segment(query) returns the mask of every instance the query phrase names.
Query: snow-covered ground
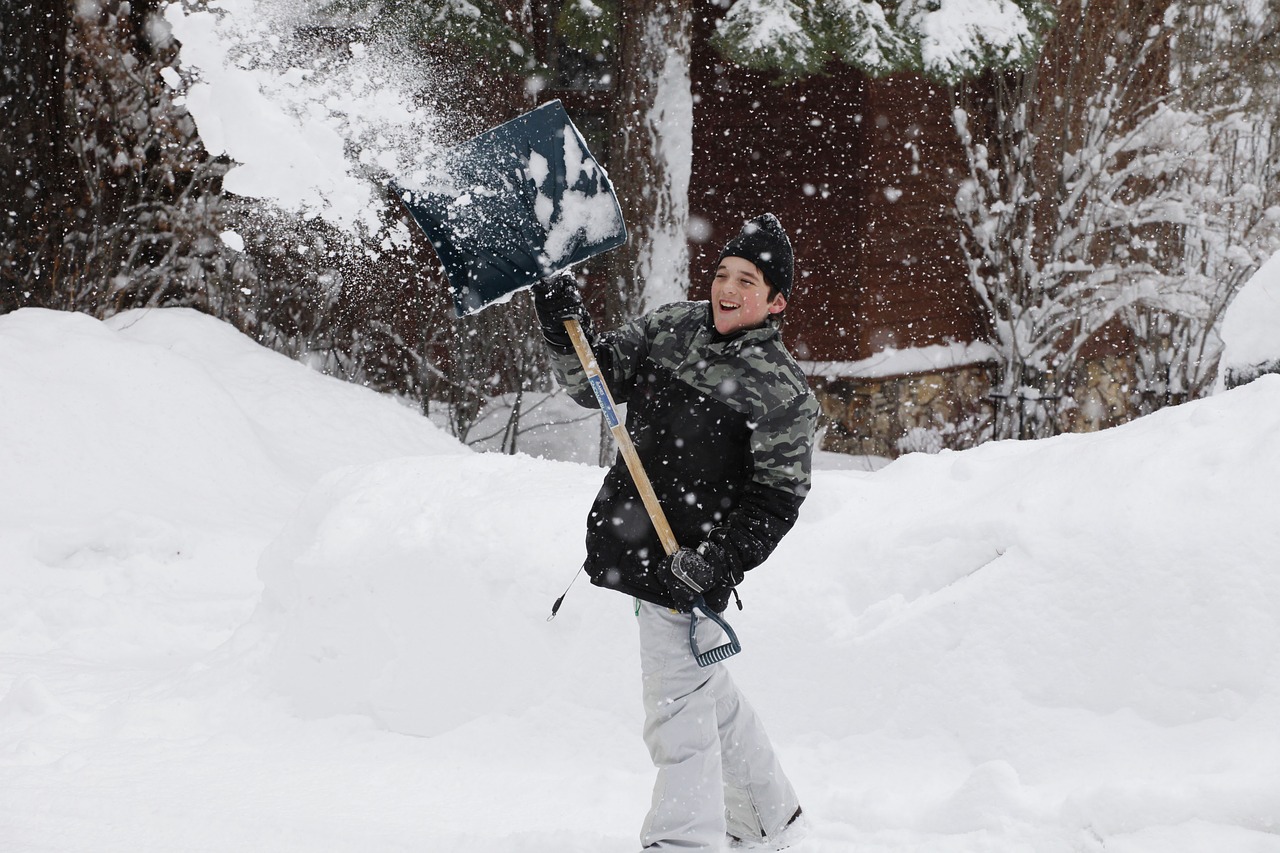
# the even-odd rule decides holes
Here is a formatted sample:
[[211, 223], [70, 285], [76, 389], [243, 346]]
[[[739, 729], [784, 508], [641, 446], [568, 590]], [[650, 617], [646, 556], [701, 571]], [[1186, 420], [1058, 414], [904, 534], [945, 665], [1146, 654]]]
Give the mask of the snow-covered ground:
[[[637, 649], [629, 600], [578, 582], [555, 622], [545, 616], [581, 560], [583, 519], [602, 473], [584, 464], [470, 452], [407, 408], [273, 355], [217, 321], [183, 310], [132, 312], [107, 321], [30, 309], [0, 318], [0, 851], [473, 851], [477, 853], [601, 853], [634, 851], [653, 773], [641, 743]], [[1258, 382], [1102, 433], [904, 458], [873, 473], [821, 467], [797, 528], [742, 588], [746, 610], [730, 613], [745, 650], [728, 665], [766, 719], [814, 825], [796, 851], [1107, 851], [1111, 853], [1269, 853], [1280, 850], [1280, 531], [1274, 517], [1280, 470], [1280, 376]]]

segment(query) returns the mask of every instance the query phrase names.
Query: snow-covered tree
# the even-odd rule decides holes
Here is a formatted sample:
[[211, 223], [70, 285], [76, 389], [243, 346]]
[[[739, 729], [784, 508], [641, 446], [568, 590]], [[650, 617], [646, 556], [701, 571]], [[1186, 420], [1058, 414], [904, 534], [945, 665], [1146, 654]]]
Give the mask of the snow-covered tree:
[[1203, 395], [1213, 386], [1222, 342], [1219, 334], [1226, 308], [1251, 274], [1280, 247], [1280, 140], [1280, 8], [1274, 4], [1188, 0], [1177, 7], [1177, 37], [1171, 53], [1171, 80], [1177, 109], [1197, 117], [1190, 144], [1195, 150], [1168, 192], [1171, 202], [1184, 202], [1188, 212], [1178, 230], [1180, 287], [1170, 290], [1170, 300], [1127, 308], [1124, 319], [1137, 336], [1137, 402], [1140, 413]]
[[745, 67], [778, 70], [785, 78], [820, 73], [833, 61], [849, 64], [874, 77], [897, 71], [916, 71], [946, 82], [955, 82], [990, 68], [1027, 65], [1038, 57], [1041, 40], [1054, 15], [1048, 0], [736, 0], [717, 28], [717, 46], [728, 58]]
[[189, 116], [176, 103], [164, 79], [172, 51], [162, 27], [155, 28], [155, 0], [102, 2], [29, 4], [4, 19], [6, 50], [1, 64], [8, 126], [0, 136], [0, 171], [4, 176], [4, 239], [0, 241], [0, 266], [5, 284], [0, 310], [26, 305], [82, 310], [102, 316], [134, 305], [193, 304], [227, 317], [239, 314], [239, 289], [252, 276], [219, 238], [217, 186], [226, 166], [205, 156]]
[[[1253, 136], [1257, 128], [1238, 107], [1192, 103], [1175, 75], [1178, 37], [1188, 33], [1189, 19], [1166, 0], [1118, 0], [1107, 4], [1064, 3], [1042, 61], [1025, 69], [996, 75], [962, 91], [954, 117], [970, 169], [955, 201], [970, 281], [986, 314], [998, 355], [996, 437], [1039, 437], [1065, 429], [1072, 404], [1071, 388], [1084, 346], [1105, 327], [1124, 319], [1137, 340], [1137, 387], [1129, 390], [1153, 408], [1202, 391], [1214, 372], [1206, 341], [1234, 277], [1254, 267], [1264, 206], [1257, 181], [1273, 154]], [[1246, 153], [1253, 164], [1252, 178], [1234, 171], [1234, 163]]]
[[629, 241], [609, 258], [616, 285], [606, 290], [610, 319], [626, 319], [662, 303], [684, 298], [688, 290], [688, 192], [692, 163], [693, 105], [690, 77], [691, 0], [639, 0], [624, 4], [619, 17], [615, 95], [612, 105], [613, 150], [609, 168], [629, 230]]
[[253, 272], [221, 238], [221, 196], [217, 190], [227, 165], [206, 155], [190, 116], [174, 102], [174, 93], [163, 76], [176, 74], [166, 63], [168, 43], [145, 4], [79, 4], [69, 35], [66, 96], [70, 117], [62, 132], [74, 162], [73, 176], [78, 190], [78, 209], [62, 239], [62, 273], [51, 285], [47, 306], [104, 315], [141, 305], [188, 305], [239, 322], [246, 309], [242, 288], [253, 282]]

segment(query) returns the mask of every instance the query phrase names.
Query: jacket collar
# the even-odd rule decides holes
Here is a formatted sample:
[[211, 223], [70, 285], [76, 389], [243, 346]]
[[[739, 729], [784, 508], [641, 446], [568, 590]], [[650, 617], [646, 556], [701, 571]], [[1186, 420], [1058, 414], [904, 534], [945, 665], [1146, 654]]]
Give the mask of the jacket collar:
[[763, 326], [747, 329], [737, 330], [727, 335], [723, 335], [715, 329], [713, 314], [710, 302], [705, 303], [704, 326], [710, 336], [710, 340], [713, 345], [721, 345], [730, 351], [740, 351], [744, 348], [753, 345], [761, 345], [778, 337], [780, 333], [779, 325], [771, 318], [767, 320]]

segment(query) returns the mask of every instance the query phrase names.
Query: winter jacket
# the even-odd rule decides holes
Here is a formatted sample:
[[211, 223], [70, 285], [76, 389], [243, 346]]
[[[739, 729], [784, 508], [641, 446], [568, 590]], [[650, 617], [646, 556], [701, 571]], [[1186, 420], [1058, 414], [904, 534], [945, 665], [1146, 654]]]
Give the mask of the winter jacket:
[[[794, 523], [810, 485], [812, 444], [819, 410], [815, 399], [772, 324], [726, 336], [716, 333], [708, 302], [668, 304], [591, 341], [597, 362], [616, 402], [627, 404], [626, 426], [680, 546], [701, 548], [724, 582], [704, 594], [709, 606], [721, 612], [744, 573], [763, 562]], [[593, 582], [663, 606], [673, 605], [659, 576], [665, 554], [621, 454], [607, 474], [588, 517], [586, 568]], [[574, 400], [585, 407], [599, 407], [586, 376], [571, 348], [550, 345], [557, 377]]]

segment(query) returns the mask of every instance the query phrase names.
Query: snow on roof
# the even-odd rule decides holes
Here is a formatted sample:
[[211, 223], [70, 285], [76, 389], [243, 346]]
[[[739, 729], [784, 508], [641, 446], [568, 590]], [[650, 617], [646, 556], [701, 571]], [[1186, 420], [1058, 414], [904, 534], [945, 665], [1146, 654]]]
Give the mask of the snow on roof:
[[995, 349], [989, 344], [982, 342], [953, 342], [916, 348], [886, 349], [868, 358], [854, 361], [804, 361], [798, 362], [806, 375], [830, 379], [843, 378], [855, 378], [868, 379], [919, 373], [927, 373], [991, 361], [998, 357]]

